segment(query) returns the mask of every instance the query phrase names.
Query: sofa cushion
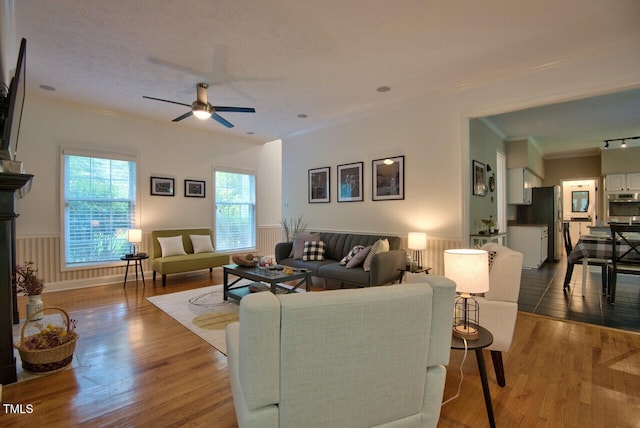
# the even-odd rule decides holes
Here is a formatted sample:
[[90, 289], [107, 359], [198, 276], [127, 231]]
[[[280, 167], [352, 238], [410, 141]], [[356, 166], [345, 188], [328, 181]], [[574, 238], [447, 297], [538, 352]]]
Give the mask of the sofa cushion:
[[389, 251], [389, 241], [386, 239], [380, 239], [373, 244], [365, 260], [364, 259], [363, 267], [365, 271], [369, 271], [371, 269], [371, 265], [372, 259], [375, 254]]
[[321, 234], [317, 233], [310, 234], [300, 235], [293, 239], [293, 243], [292, 254], [289, 255], [295, 259], [302, 259], [304, 249], [304, 245], [305, 241], [316, 241], [320, 240], [320, 235]]
[[324, 260], [325, 248], [325, 243], [322, 241], [312, 241], [304, 241], [304, 249], [302, 259], [304, 261], [320, 261]]
[[181, 235], [170, 237], [159, 237], [157, 238], [162, 250], [162, 257], [174, 256], [179, 255], [186, 255], [183, 244]]
[[350, 269], [361, 266], [369, 253], [371, 249], [371, 246], [368, 246], [359, 251], [354, 257], [352, 257], [350, 261], [346, 264], [346, 269]]
[[352, 248], [350, 252], [345, 257], [344, 256], [340, 262], [341, 266], [346, 266], [349, 261], [359, 252], [366, 247], [360, 245], [356, 245], [356, 246]]
[[210, 252], [215, 252], [213, 245], [211, 241], [211, 235], [190, 235], [190, 237], [194, 251], [194, 254]]

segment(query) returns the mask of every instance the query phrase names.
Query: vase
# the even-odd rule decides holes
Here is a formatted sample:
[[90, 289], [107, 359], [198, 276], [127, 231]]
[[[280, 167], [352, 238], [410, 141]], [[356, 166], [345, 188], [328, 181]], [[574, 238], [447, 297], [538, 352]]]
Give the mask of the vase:
[[43, 313], [41, 312], [32, 318], [30, 317], [34, 314], [44, 308], [43, 302], [41, 299], [41, 295], [31, 295], [27, 297], [29, 299], [26, 306], [27, 310], [27, 319], [34, 321], [39, 320], [43, 318]]

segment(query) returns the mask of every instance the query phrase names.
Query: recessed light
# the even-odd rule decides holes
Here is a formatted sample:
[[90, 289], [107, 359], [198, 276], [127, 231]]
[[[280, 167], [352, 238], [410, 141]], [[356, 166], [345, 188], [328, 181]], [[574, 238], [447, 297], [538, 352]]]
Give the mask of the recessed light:
[[54, 91], [57, 89], [54, 87], [49, 85], [43, 84], [38, 86], [40, 88], [47, 91]]
[[308, 116], [307, 114], [301, 113], [296, 116], [299, 118], [307, 118]]
[[376, 90], [381, 93], [387, 92], [391, 90], [392, 89], [388, 86], [381, 86], [376, 89]]

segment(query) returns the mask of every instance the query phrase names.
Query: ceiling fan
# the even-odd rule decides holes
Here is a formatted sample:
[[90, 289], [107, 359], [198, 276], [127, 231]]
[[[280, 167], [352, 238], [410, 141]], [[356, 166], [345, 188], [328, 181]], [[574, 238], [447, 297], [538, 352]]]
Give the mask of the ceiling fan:
[[206, 119], [211, 118], [215, 120], [228, 128], [232, 128], [234, 125], [216, 113], [219, 112], [230, 112], [251, 113], [255, 113], [255, 108], [219, 106], [214, 106], [207, 102], [207, 89], [209, 85], [206, 83], [199, 83], [196, 85], [197, 93], [197, 99], [192, 104], [188, 104], [174, 101], [151, 97], [147, 96], [143, 96], [143, 98], [191, 107], [191, 111], [184, 114], [173, 119], [173, 122], [177, 122], [193, 115], [200, 119]]

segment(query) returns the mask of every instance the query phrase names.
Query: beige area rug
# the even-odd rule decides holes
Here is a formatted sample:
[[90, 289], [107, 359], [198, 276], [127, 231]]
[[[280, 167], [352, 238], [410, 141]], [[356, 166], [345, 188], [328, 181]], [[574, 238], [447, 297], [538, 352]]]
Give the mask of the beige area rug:
[[[63, 370], [78, 367], [79, 363], [75, 353], [74, 354], [71, 364], [57, 370], [45, 372], [33, 372], [23, 369], [19, 351], [14, 348], [14, 355], [16, 358], [16, 362], [17, 382], [21, 382], [36, 378], [42, 377]], [[37, 324], [45, 326], [48, 324], [63, 325], [63, 316], [59, 313], [51, 313], [53, 314], [43, 316], [43, 319], [29, 322], [24, 331], [24, 336], [27, 337], [40, 331], [40, 329]], [[13, 343], [15, 344], [21, 340], [21, 336], [22, 328], [26, 321], [23, 319], [19, 324], [13, 325]]]
[[223, 285], [216, 285], [158, 296], [147, 297], [149, 301], [224, 354], [227, 354], [225, 334], [225, 329], [228, 324], [238, 320], [239, 305], [231, 299], [227, 302], [223, 302]]

